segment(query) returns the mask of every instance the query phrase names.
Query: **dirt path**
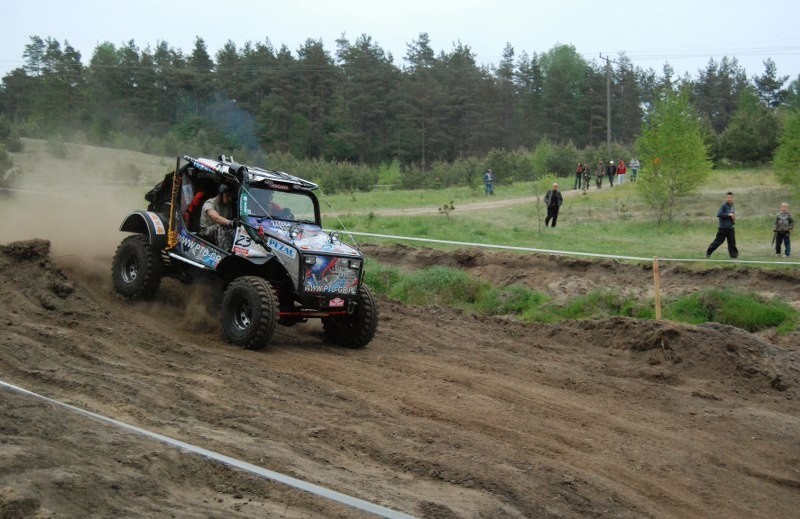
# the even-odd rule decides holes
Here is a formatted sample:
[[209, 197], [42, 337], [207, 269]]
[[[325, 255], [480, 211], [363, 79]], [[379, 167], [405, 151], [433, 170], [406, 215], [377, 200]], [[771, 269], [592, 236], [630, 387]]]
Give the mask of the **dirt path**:
[[[509, 207], [526, 204], [536, 204], [536, 195], [503, 199], [496, 199], [489, 197], [485, 201], [460, 204], [458, 208], [465, 211], [485, 210]], [[414, 216], [433, 215], [438, 214], [438, 208], [426, 207], [412, 207], [414, 208], [394, 209], [389, 208], [365, 211], [350, 212], [347, 214], [364, 214], [373, 213], [378, 216], [390, 217], [399, 216]], [[565, 198], [576, 196], [583, 193], [581, 190], [562, 190], [562, 196]], [[596, 189], [590, 189], [586, 194], [593, 193]]]
[[[326, 346], [317, 323], [279, 329], [270, 347], [260, 352], [242, 351], [222, 342], [214, 296], [204, 289], [165, 282], [155, 302], [127, 304], [110, 293], [108, 258], [48, 257], [46, 243], [34, 242], [5, 248], [0, 255], [0, 294], [5, 306], [0, 323], [0, 371], [4, 380], [62, 401], [420, 517], [432, 518], [527, 517], [792, 517], [800, 506], [800, 345], [797, 336], [753, 335], [725, 326], [690, 326], [623, 319], [577, 322], [554, 326], [521, 324], [502, 319], [486, 319], [445, 309], [407, 307], [382, 299], [379, 333], [367, 349], [351, 351]], [[351, 509], [242, 473], [0, 388], [0, 517], [174, 516], [187, 517], [366, 517]], [[582, 289], [556, 280], [575, 274], [614, 287], [632, 286], [643, 272], [613, 264], [461, 251], [450, 253], [408, 250], [406, 256], [412, 267], [434, 259], [460, 265], [496, 281], [504, 268], [552, 292]], [[686, 289], [736, 275], [739, 282], [799, 300], [797, 280], [747, 269], [674, 273]]]

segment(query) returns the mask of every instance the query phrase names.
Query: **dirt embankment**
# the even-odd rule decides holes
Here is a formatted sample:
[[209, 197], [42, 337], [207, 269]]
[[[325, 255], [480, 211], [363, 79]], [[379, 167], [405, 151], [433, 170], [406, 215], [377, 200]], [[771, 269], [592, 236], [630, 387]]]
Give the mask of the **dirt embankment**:
[[[52, 260], [46, 240], [7, 244], [0, 251], [0, 296], [5, 304], [0, 325], [0, 374], [8, 382], [107, 416], [420, 517], [791, 517], [800, 506], [800, 347], [795, 339], [760, 337], [723, 325], [692, 326], [620, 318], [548, 326], [477, 317], [446, 309], [406, 307], [383, 299], [378, 335], [366, 349], [352, 351], [326, 346], [318, 323], [279, 329], [270, 347], [258, 352], [240, 350], [222, 342], [214, 295], [202, 287], [187, 287], [167, 280], [153, 303], [128, 303], [111, 294], [108, 267], [67, 256]], [[357, 517], [365, 514], [172, 448], [5, 389], [0, 389], [0, 517], [172, 516], [187, 517]], [[512, 278], [556, 292], [570, 290], [557, 281], [574, 276], [599, 284], [644, 288], [649, 282], [647, 269], [634, 266], [464, 251], [450, 253], [403, 250], [408, 264], [455, 264], [500, 283]], [[797, 279], [745, 269], [698, 272], [676, 269], [664, 277], [685, 288], [728, 280], [797, 299]]]
[[[653, 298], [653, 263], [640, 264], [601, 259], [586, 259], [564, 256], [507, 252], [489, 252], [478, 248], [447, 251], [396, 244], [392, 245], [360, 245], [366, 255], [382, 263], [408, 271], [439, 265], [458, 268], [498, 285], [518, 284], [545, 293], [559, 302], [600, 289], [608, 289], [642, 299]], [[660, 288], [662, 295], [685, 294], [713, 286], [736, 288], [755, 292], [767, 297], [779, 297], [800, 309], [800, 270], [768, 270], [746, 267], [689, 267], [676, 263], [662, 262], [659, 266]]]

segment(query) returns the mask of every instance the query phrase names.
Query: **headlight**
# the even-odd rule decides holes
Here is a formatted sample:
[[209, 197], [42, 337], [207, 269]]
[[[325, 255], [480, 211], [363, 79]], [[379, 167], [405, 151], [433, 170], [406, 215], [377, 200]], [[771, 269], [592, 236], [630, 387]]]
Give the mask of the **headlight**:
[[359, 259], [353, 259], [349, 260], [349, 267], [352, 269], [360, 269], [361, 267], [361, 260]]
[[307, 265], [314, 265], [316, 262], [317, 257], [313, 255], [308, 255], [304, 256], [304, 263]]

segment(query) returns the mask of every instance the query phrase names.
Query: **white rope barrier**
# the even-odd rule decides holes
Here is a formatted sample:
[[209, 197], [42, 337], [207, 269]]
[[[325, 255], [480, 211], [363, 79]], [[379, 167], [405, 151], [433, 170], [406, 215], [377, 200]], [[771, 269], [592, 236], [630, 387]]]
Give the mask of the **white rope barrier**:
[[[747, 260], [731, 259], [714, 259], [651, 257], [644, 257], [595, 253], [576, 251], [569, 251], [489, 244], [420, 238], [394, 235], [388, 235], [362, 232], [344, 231], [348, 234], [406, 241], [414, 241], [462, 246], [533, 252], [552, 255], [561, 255], [646, 262], [656, 260], [666, 262], [683, 262], [751, 264], [776, 265], [786, 266], [793, 265], [800, 265], [800, 262], [788, 261]], [[0, 188], [0, 191], [7, 191], [72, 198], [77, 198], [62, 194], [7, 188]]]
[[471, 247], [487, 248], [558, 255], [577, 256], [636, 261], [651, 262], [655, 260], [667, 262], [703, 262], [749, 264], [792, 265], [800, 265], [800, 262], [790, 261], [777, 261], [726, 259], [669, 258], [663, 257], [644, 257], [595, 253], [575, 251], [569, 251], [513, 246], [442, 240], [412, 237], [393, 235], [389, 235], [351, 231], [349, 234], [356, 235], [398, 240], [424, 242]]
[[389, 519], [414, 519], [413, 516], [338, 492], [330, 489], [270, 470], [212, 451], [122, 422], [44, 396], [0, 380], [0, 387], [33, 397], [91, 418], [138, 434], [221, 463], [286, 485], [321, 497]]

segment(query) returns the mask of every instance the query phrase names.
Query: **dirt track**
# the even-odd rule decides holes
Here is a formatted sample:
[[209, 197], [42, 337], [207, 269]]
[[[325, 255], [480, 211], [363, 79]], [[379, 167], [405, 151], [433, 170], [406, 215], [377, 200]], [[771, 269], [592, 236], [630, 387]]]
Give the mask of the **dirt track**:
[[[353, 351], [326, 346], [317, 323], [279, 329], [271, 346], [260, 352], [242, 351], [222, 342], [214, 297], [202, 288], [165, 282], [155, 302], [130, 304], [111, 294], [107, 256], [94, 261], [68, 256], [48, 258], [48, 242], [28, 242], [5, 248], [0, 256], [0, 293], [4, 308], [0, 325], [0, 372], [3, 380], [73, 405], [420, 517], [792, 517], [800, 507], [800, 343], [797, 337], [757, 336], [724, 326], [691, 326], [624, 319], [577, 322], [556, 326], [519, 324], [502, 318], [485, 319], [445, 309], [406, 307], [383, 299], [378, 335], [366, 349]], [[0, 517], [361, 517], [355, 510], [208, 461], [8, 390], [0, 389]], [[454, 264], [499, 283], [507, 275], [555, 295], [590, 289], [591, 284], [647, 290], [650, 273], [641, 267], [505, 254], [372, 249], [367, 253], [378, 258], [402, 255], [410, 268], [432, 262]], [[679, 290], [734, 279], [738, 284], [800, 301], [795, 274], [770, 275], [751, 269], [695, 271], [677, 269], [665, 275], [666, 290]]]

